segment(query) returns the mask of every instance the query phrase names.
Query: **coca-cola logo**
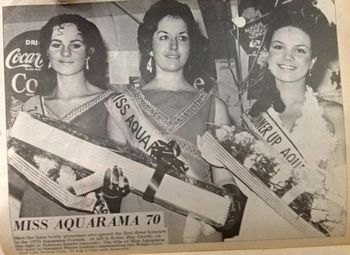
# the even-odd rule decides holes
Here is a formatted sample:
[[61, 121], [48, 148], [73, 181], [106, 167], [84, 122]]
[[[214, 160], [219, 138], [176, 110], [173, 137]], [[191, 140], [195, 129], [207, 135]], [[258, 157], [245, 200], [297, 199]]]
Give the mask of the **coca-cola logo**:
[[42, 69], [44, 66], [44, 62], [40, 52], [39, 31], [29, 31], [16, 36], [10, 41], [5, 48], [4, 57], [6, 92], [10, 94], [17, 99], [23, 102], [35, 94], [36, 89], [40, 86], [40, 82], [42, 74]]
[[28, 70], [40, 70], [43, 66], [43, 60], [40, 53], [30, 52], [21, 52], [21, 48], [16, 48], [9, 53], [6, 58], [5, 63], [6, 68], [13, 69], [22, 67]]

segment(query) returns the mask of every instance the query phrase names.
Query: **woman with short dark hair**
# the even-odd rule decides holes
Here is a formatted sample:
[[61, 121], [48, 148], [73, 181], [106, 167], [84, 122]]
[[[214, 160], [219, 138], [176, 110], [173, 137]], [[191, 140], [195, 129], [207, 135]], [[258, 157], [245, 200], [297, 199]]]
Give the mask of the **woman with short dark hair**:
[[[186, 172], [187, 175], [199, 180], [214, 183], [227, 189], [234, 194], [237, 199], [232, 203], [236, 205], [232, 222], [236, 223], [240, 222], [245, 198], [236, 185], [232, 175], [225, 169], [210, 168], [209, 164], [201, 158], [196, 142], [197, 136], [201, 134], [208, 128], [208, 124], [224, 124], [229, 122], [226, 106], [211, 91], [193, 86], [194, 79], [201, 77], [206, 68], [205, 60], [208, 54], [207, 39], [201, 35], [190, 8], [186, 5], [172, 0], [161, 0], [152, 5], [145, 14], [144, 19], [138, 30], [138, 40], [141, 57], [140, 69], [143, 80], [146, 84], [141, 87], [131, 85], [126, 88], [123, 95], [112, 97], [106, 104], [110, 111], [111, 118], [109, 131], [115, 135], [115, 139], [121, 142], [127, 142], [147, 153], [152, 151], [152, 141], [162, 140], [171, 144], [177, 144], [181, 152], [181, 158], [189, 168]], [[165, 224], [168, 229], [170, 243], [197, 242], [210, 242], [223, 240], [222, 233], [198, 221], [166, 209], [156, 204], [147, 202], [133, 194], [129, 194], [122, 201], [121, 212], [158, 211], [164, 211]], [[238, 234], [238, 227], [230, 225], [226, 234], [231, 237]], [[136, 122], [139, 127], [136, 131]]]

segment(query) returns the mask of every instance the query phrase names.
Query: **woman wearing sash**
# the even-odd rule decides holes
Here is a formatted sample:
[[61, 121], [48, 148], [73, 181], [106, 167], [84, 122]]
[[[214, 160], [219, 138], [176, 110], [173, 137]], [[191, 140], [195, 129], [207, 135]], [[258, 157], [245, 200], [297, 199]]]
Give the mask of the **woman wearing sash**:
[[[40, 42], [44, 65], [42, 80], [35, 96], [26, 101], [23, 106], [24, 111], [43, 115], [76, 125], [82, 130], [100, 137], [107, 137], [107, 111], [104, 104], [112, 92], [107, 89], [105, 81], [106, 73], [106, 51], [102, 37], [96, 25], [78, 15], [63, 14], [52, 18], [42, 28], [40, 32]], [[24, 184], [24, 192], [21, 200], [20, 217], [62, 216], [66, 215], [85, 214], [86, 212], [64, 207], [55, 201], [40, 193], [30, 185]], [[82, 174], [66, 165], [61, 165], [56, 162], [51, 162], [43, 156], [37, 156], [33, 158], [39, 169], [43, 168], [53, 180], [67, 188], [73, 182]], [[100, 206], [95, 209], [96, 214], [108, 211], [107, 207]], [[16, 187], [22, 181], [18, 180]], [[45, 168], [45, 164], [52, 166]]]
[[[204, 89], [198, 89], [191, 85], [196, 77], [200, 77], [200, 73], [205, 67], [207, 40], [200, 33], [191, 11], [187, 5], [175, 1], [163, 0], [156, 3], [146, 12], [143, 21], [138, 30], [138, 41], [141, 58], [140, 68], [142, 77], [145, 83], [141, 88], [133, 85], [127, 86], [123, 94], [112, 97], [106, 104], [111, 116], [110, 125], [110, 131], [119, 142], [126, 142], [150, 154], [154, 141], [161, 140], [166, 142], [174, 141], [179, 145], [181, 152], [181, 159], [185, 162], [189, 169], [186, 174], [199, 180], [216, 183], [229, 189], [236, 194], [240, 194], [232, 176], [224, 169], [211, 169], [207, 163], [201, 158], [196, 145], [197, 136], [205, 131], [208, 123], [224, 124], [229, 122], [227, 110], [223, 102]], [[189, 217], [188, 218], [157, 205], [145, 201], [133, 194], [129, 194], [122, 200], [121, 212], [131, 212], [164, 211], [165, 225], [168, 229], [170, 243], [222, 241], [222, 234], [210, 227]], [[231, 235], [238, 234], [231, 230]]]
[[[281, 130], [300, 153], [305, 161], [308, 171], [299, 171], [297, 167], [289, 175], [305, 185], [304, 199], [307, 193], [312, 195], [311, 208], [305, 213], [309, 215], [311, 221], [315, 223], [326, 222], [324, 226], [330, 235], [344, 235], [345, 223], [345, 182], [346, 178], [345, 157], [344, 117], [342, 107], [338, 103], [322, 100], [317, 95], [311, 87], [312, 83], [312, 70], [317, 61], [321, 61], [326, 40], [324, 36], [328, 28], [328, 21], [321, 11], [312, 5], [302, 1], [296, 1], [295, 5], [291, 4], [287, 7], [276, 10], [273, 14], [265, 42], [268, 50], [267, 62], [268, 66], [264, 78], [256, 90], [251, 92], [257, 100], [249, 112], [251, 117], [256, 117], [261, 115], [268, 116]], [[287, 161], [292, 158], [287, 151], [279, 152]], [[296, 194], [290, 201], [297, 198]], [[281, 175], [280, 181], [285, 181]], [[257, 210], [255, 204], [253, 209]]]

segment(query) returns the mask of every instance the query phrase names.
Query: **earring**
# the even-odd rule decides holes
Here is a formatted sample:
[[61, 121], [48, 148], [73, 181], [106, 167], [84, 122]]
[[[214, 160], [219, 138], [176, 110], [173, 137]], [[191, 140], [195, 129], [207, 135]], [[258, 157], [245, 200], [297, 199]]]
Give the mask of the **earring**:
[[86, 70], [89, 70], [89, 58], [86, 58], [86, 61], [85, 66]]
[[153, 71], [152, 63], [153, 57], [152, 55], [151, 55], [148, 62], [147, 61], [146, 70], [149, 71], [151, 74]]
[[306, 76], [306, 80], [305, 81], [306, 85], [310, 85], [311, 83], [312, 78], [311, 67], [310, 70], [309, 68]]
[[52, 68], [51, 63], [49, 60], [47, 68], [48, 69]]

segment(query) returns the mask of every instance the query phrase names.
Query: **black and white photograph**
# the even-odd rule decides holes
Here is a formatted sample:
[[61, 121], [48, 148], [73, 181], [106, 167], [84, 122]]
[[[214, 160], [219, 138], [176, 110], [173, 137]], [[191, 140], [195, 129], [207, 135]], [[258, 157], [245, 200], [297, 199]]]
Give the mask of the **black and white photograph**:
[[[348, 212], [346, 148], [342, 80], [337, 29], [338, 23], [335, 0], [138, 0], [77, 2], [69, 1], [2, 6], [3, 68], [3, 91], [6, 115], [6, 130], [0, 131], [7, 139], [8, 212], [14, 246], [18, 254], [139, 251], [146, 247], [157, 251], [180, 244], [215, 243], [236, 246], [243, 242], [290, 240], [329, 240], [346, 237]], [[27, 245], [28, 240], [35, 241], [33, 245]]]

